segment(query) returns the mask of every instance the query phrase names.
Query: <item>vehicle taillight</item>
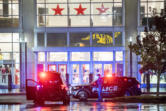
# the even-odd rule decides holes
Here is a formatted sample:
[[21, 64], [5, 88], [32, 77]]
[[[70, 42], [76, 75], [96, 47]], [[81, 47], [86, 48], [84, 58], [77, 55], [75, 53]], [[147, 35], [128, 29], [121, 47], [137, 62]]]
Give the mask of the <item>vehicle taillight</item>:
[[137, 84], [137, 87], [140, 88], [140, 84]]
[[128, 79], [126, 78], [124, 78], [124, 80], [126, 83]]
[[64, 89], [68, 90], [68, 87], [65, 85], [61, 85], [61, 88]]

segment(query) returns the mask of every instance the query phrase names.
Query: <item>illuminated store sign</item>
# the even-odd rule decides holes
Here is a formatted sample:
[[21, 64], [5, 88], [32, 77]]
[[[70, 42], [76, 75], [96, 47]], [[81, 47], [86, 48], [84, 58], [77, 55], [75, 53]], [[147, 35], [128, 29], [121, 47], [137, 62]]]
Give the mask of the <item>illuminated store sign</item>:
[[[102, 44], [112, 44], [113, 43], [113, 39], [112, 35], [108, 34], [95, 33], [94, 32], [92, 36], [93, 40], [97, 40], [97, 43]], [[115, 32], [115, 33], [114, 37], [117, 38], [118, 38], [118, 36], [122, 33], [120, 32]], [[87, 36], [87, 37], [80, 39], [83, 40], [90, 40], [90, 35]]]

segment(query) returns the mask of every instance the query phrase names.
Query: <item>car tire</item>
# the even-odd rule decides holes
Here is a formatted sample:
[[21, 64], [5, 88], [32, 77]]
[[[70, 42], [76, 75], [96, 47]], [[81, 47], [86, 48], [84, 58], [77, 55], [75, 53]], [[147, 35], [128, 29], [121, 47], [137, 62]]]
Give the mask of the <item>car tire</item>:
[[80, 91], [78, 94], [79, 100], [82, 101], [86, 101], [88, 97], [88, 93], [84, 91]]
[[127, 97], [127, 96], [131, 96], [131, 94], [128, 90], [126, 91], [125, 92], [124, 96]]

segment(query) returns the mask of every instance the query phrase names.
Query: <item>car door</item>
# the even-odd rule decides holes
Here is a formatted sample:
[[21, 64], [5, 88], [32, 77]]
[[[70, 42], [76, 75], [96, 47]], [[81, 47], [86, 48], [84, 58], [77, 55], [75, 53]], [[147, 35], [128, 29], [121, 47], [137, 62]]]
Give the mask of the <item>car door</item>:
[[27, 79], [26, 82], [26, 96], [27, 100], [34, 100], [36, 95], [36, 90], [37, 82], [31, 79]]
[[103, 81], [103, 86], [102, 93], [103, 97], [112, 97], [116, 95], [118, 91], [118, 87], [119, 89], [117, 82], [117, 78], [115, 77], [105, 77]]
[[98, 97], [98, 90], [97, 81], [96, 81], [92, 83], [91, 84], [91, 93], [92, 91], [91, 96], [92, 97]]
[[105, 77], [104, 79], [103, 77], [103, 82], [102, 95], [104, 97], [109, 97], [112, 86], [109, 84], [109, 79]]

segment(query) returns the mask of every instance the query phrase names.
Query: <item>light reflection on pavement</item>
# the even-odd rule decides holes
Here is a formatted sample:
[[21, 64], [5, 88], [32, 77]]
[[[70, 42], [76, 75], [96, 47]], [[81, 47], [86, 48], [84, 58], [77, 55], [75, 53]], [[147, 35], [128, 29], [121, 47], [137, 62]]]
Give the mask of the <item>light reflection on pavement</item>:
[[63, 105], [60, 103], [54, 103], [48, 104], [41, 106], [37, 106], [31, 103], [27, 104], [17, 105], [0, 105], [0, 111], [166, 111], [166, 104], [151, 104], [133, 103], [121, 103], [103, 102], [70, 102], [70, 105]]

